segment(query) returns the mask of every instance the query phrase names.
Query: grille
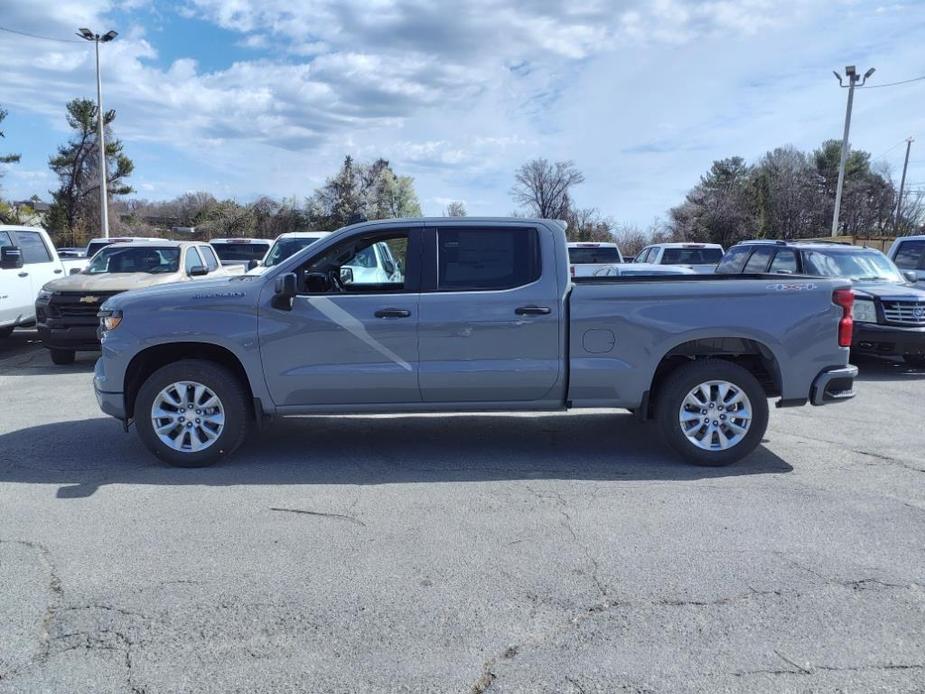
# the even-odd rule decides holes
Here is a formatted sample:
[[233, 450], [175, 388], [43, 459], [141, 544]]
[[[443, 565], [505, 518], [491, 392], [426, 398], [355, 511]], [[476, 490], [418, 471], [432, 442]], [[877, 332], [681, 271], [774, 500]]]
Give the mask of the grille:
[[[95, 322], [100, 307], [104, 301], [117, 292], [89, 292], [55, 294], [52, 298], [49, 307], [50, 314], [62, 318], [76, 318], [85, 319], [80, 322]], [[88, 297], [96, 297], [97, 301], [81, 301]]]
[[925, 325], [925, 301], [883, 300], [882, 304], [885, 318], [887, 322], [891, 323], [911, 325]]

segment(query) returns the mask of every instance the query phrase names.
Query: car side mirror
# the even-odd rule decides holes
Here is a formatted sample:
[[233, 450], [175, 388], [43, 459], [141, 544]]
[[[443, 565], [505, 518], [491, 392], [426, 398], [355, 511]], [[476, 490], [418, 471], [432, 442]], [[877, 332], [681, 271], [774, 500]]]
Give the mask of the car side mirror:
[[393, 275], [395, 272], [395, 264], [390, 260], [386, 259], [383, 263], [383, 267], [385, 270], [387, 275]]
[[350, 284], [354, 282], [354, 276], [353, 269], [348, 267], [341, 267], [340, 270], [340, 275], [341, 281], [345, 284]]
[[918, 282], [918, 276], [916, 272], [912, 270], [904, 270], [903, 275], [908, 282], [914, 284]]
[[8, 246], [0, 248], [0, 269], [17, 269], [23, 267], [23, 261], [21, 249], [15, 246]]
[[250, 259], [252, 260], [249, 260], [246, 267], [247, 271], [253, 270], [259, 266], [259, 261], [255, 259]]
[[188, 274], [191, 277], [197, 277], [204, 276], [208, 274], [208, 270], [206, 266], [200, 265], [195, 265], [189, 269]]
[[69, 272], [70, 275], [80, 274], [82, 269], [74, 267], [76, 268], [71, 268]]
[[272, 305], [276, 308], [282, 310], [292, 310], [292, 301], [297, 294], [297, 277], [295, 273], [287, 273], [277, 277], [275, 281], [274, 294]]

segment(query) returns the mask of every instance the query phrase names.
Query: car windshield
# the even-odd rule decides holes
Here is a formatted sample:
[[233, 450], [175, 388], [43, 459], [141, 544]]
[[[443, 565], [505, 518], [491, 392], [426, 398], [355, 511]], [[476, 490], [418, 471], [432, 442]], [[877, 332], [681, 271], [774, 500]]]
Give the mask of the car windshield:
[[620, 263], [621, 259], [617, 248], [612, 246], [603, 246], [599, 247], [573, 247], [568, 249], [569, 259], [572, 264], [597, 264]]
[[278, 239], [274, 244], [267, 255], [265, 265], [267, 267], [271, 267], [285, 260], [320, 239], [317, 237], [296, 237], [292, 238]]
[[223, 263], [255, 260], [259, 260], [263, 258], [269, 246], [269, 243], [251, 242], [245, 243], [216, 243], [212, 246]]
[[662, 264], [679, 265], [690, 265], [707, 264], [714, 265], [719, 263], [723, 256], [723, 251], [718, 248], [666, 248], [661, 261]]
[[180, 249], [176, 247], [132, 247], [131, 248], [108, 246], [96, 254], [85, 271], [88, 274], [121, 273], [138, 273], [163, 274], [176, 272], [179, 267]]
[[859, 250], [853, 251], [834, 251], [812, 250], [804, 251], [804, 265], [806, 274], [844, 278], [859, 282], [886, 281], [896, 283], [903, 283], [904, 279], [892, 261], [878, 251], [870, 249]]

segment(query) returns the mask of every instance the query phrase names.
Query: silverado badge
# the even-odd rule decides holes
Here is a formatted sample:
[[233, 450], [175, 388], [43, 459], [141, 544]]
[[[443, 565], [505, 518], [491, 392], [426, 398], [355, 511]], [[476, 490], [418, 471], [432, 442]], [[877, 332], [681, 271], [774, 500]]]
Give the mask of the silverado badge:
[[88, 303], [86, 304], [97, 303], [101, 297], [91, 295], [80, 297], [79, 302], [82, 303]]

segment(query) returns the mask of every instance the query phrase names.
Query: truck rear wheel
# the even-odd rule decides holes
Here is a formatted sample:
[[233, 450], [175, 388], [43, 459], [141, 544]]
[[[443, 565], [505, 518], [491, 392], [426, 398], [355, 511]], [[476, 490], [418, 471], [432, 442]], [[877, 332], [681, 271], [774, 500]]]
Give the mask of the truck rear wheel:
[[762, 440], [768, 424], [768, 410], [767, 397], [761, 385], [751, 373], [739, 365], [720, 359], [694, 360], [678, 368], [669, 375], [657, 393], [656, 410], [657, 423], [666, 441], [687, 461], [702, 466], [722, 466], [732, 464], [752, 452]]
[[75, 351], [62, 349], [50, 349], [50, 355], [52, 362], [56, 365], [69, 365], [74, 363], [76, 355]]
[[237, 376], [219, 364], [205, 360], [187, 359], [166, 365], [150, 375], [140, 388], [135, 402], [134, 415], [139, 436], [148, 449], [170, 465], [191, 468], [211, 465], [233, 453], [243, 442], [247, 435], [251, 419], [246, 389]]

